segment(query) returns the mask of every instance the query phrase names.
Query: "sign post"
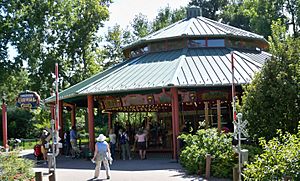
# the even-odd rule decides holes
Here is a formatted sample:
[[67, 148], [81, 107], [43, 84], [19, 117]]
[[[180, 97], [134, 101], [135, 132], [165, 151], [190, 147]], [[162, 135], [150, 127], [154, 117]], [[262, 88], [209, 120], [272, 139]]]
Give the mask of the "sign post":
[[242, 160], [241, 155], [241, 140], [245, 140], [247, 138], [242, 138], [241, 135], [242, 133], [245, 137], [249, 137], [248, 133], [246, 129], [246, 124], [247, 126], [248, 122], [247, 120], [243, 121], [242, 120], [242, 113], [239, 113], [237, 114], [238, 122], [234, 121], [234, 125], [236, 129], [234, 131], [234, 137], [237, 141], [238, 139], [238, 146], [239, 162], [239, 181], [241, 181], [241, 158]]
[[2, 98], [2, 122], [3, 138], [3, 146], [6, 152], [8, 151], [7, 138], [7, 107], [5, 102], [6, 97], [3, 93]]
[[51, 177], [51, 181], [55, 181], [56, 179], [55, 173], [56, 169], [56, 157], [59, 153], [59, 149], [60, 147], [58, 134], [59, 128], [59, 101], [58, 86], [59, 82], [58, 75], [58, 63], [56, 63], [55, 66], [55, 95], [56, 99], [55, 104], [55, 120], [52, 119], [51, 121], [52, 141], [52, 149], [51, 162], [49, 166], [49, 171], [52, 175]]

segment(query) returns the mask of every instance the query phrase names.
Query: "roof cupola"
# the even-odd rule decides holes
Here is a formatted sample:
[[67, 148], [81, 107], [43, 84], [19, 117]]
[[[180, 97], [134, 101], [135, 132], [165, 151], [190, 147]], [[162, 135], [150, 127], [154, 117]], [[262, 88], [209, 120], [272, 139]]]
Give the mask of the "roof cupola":
[[192, 7], [188, 7], [187, 10], [187, 16], [188, 20], [190, 18], [194, 18], [200, 16], [202, 16], [202, 9], [200, 7], [194, 6], [190, 6]]

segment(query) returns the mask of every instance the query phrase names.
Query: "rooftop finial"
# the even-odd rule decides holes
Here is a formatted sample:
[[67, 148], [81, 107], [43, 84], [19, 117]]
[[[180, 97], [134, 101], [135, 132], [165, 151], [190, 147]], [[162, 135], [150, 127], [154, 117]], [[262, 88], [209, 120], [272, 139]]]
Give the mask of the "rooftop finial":
[[187, 18], [191, 18], [195, 17], [202, 16], [202, 8], [201, 8], [197, 6], [191, 6], [187, 8]]

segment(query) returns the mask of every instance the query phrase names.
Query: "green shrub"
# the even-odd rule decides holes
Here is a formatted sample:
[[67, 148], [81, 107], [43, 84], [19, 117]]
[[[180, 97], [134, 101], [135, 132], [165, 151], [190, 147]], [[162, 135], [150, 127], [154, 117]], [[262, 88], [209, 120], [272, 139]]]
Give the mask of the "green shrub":
[[247, 164], [245, 169], [243, 172], [245, 180], [253, 180], [254, 178], [258, 180], [281, 180], [285, 176], [291, 176], [295, 180], [300, 180], [300, 149], [299, 151], [300, 143], [300, 133], [297, 135], [293, 135], [288, 133], [284, 134], [280, 131], [278, 133], [278, 137], [276, 137], [267, 142], [265, 139], [260, 139], [260, 144], [263, 149], [263, 153], [255, 157], [254, 161], [249, 164]]
[[29, 160], [19, 157], [19, 153], [17, 152], [10, 152], [6, 153], [0, 152], [0, 180], [7, 181], [14, 181], [21, 180], [19, 181], [28, 180], [34, 178], [33, 166], [33, 162]]
[[195, 135], [189, 134], [183, 134], [178, 137], [183, 140], [186, 144], [186, 145], [181, 152], [180, 157], [180, 163], [186, 168], [189, 173], [194, 174], [200, 170], [201, 174], [205, 172], [205, 159], [207, 154], [209, 154], [214, 158], [212, 159], [211, 172], [212, 176], [219, 177], [227, 178], [232, 177], [232, 169], [235, 162], [233, 149], [232, 148], [232, 140], [230, 134], [219, 134], [216, 128], [207, 129], [206, 130], [202, 129], [198, 130]]
[[261, 147], [252, 145], [246, 145], [245, 144], [241, 145], [242, 150], [243, 149], [247, 149], [248, 151], [248, 163], [253, 162], [256, 156], [256, 155], [260, 155], [263, 152]]

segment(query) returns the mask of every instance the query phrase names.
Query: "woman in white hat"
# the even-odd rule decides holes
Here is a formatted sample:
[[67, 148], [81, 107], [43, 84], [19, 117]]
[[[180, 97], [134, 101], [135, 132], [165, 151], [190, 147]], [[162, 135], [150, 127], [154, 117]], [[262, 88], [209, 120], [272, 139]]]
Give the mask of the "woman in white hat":
[[98, 138], [97, 136], [97, 141], [95, 145], [95, 149], [94, 156], [92, 160], [96, 162], [96, 164], [94, 178], [98, 178], [99, 176], [100, 171], [101, 167], [101, 163], [103, 162], [103, 164], [106, 170], [106, 173], [107, 179], [110, 179], [110, 171], [109, 162], [107, 161], [111, 160], [111, 155], [108, 143], [105, 141], [106, 137], [102, 134], [100, 134]]

